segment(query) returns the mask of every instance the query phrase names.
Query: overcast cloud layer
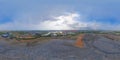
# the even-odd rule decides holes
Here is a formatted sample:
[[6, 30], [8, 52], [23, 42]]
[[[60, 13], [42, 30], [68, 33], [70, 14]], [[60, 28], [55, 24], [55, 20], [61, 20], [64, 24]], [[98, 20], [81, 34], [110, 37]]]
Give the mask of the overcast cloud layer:
[[0, 30], [120, 30], [120, 6], [120, 1], [118, 0], [99, 0], [101, 1], [95, 0], [0, 0]]

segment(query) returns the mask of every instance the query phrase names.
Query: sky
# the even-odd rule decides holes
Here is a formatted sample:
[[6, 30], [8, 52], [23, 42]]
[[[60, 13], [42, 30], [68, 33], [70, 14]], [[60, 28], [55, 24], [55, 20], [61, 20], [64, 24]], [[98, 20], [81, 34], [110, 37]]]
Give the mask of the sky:
[[0, 0], [0, 30], [120, 30], [120, 6], [120, 0]]

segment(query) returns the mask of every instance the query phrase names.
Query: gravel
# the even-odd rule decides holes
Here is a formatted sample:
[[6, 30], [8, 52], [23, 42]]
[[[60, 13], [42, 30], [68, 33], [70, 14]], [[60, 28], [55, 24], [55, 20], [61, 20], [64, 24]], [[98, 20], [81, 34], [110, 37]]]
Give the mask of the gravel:
[[[35, 46], [29, 46], [29, 47], [22, 45], [24, 46], [14, 46], [6, 45], [5, 43], [5, 46], [3, 45], [0, 46], [0, 60], [119, 60], [120, 58], [120, 53], [119, 55], [120, 49], [118, 47], [120, 46], [116, 43], [109, 39], [105, 38], [101, 36], [97, 40], [96, 38], [92, 39], [85, 39], [84, 41], [86, 45], [86, 47], [84, 48], [79, 48], [74, 46], [75, 40], [51, 40], [48, 42], [42, 44], [38, 44]], [[97, 36], [94, 35], [90, 35], [89, 38], [91, 37], [92, 38]], [[7, 50], [4, 52], [3, 54], [3, 50]], [[108, 54], [110, 53], [116, 53], [114, 54]], [[88, 38], [87, 35], [86, 38]], [[106, 52], [103, 52], [104, 51]]]

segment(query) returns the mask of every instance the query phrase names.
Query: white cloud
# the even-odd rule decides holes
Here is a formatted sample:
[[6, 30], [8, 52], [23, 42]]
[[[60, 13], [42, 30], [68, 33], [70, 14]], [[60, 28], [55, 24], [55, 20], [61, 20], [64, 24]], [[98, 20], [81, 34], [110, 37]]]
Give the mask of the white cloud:
[[80, 27], [86, 27], [87, 25], [87, 24], [80, 22], [80, 18], [81, 16], [79, 14], [75, 13], [67, 13], [67, 14], [55, 17], [54, 18], [53, 16], [54, 20], [49, 20], [41, 22], [40, 25], [41, 26], [40, 29], [51, 30], [73, 30], [80, 29]]
[[87, 24], [80, 21], [81, 16], [77, 13], [65, 13], [65, 14], [58, 16], [54, 16], [50, 19], [49, 20], [45, 20], [41, 21], [40, 17], [39, 19], [40, 16], [39, 15], [35, 16], [37, 15], [27, 14], [23, 14], [19, 16], [17, 16], [16, 19], [15, 17], [13, 21], [5, 24], [1, 24], [0, 26], [0, 30], [30, 30], [28, 29], [33, 30], [67, 30], [80, 29], [80, 27], [86, 27], [87, 25]]
[[120, 25], [102, 24], [104, 23], [95, 22], [91, 21], [91, 22], [86, 21], [86, 23], [83, 19], [82, 21], [82, 16], [80, 14], [76, 13], [65, 13], [65, 14], [57, 16], [53, 16], [52, 18], [45, 20], [47, 19], [43, 20], [40, 20], [42, 19], [38, 17], [40, 17], [39, 14], [37, 16], [32, 14], [26, 14], [18, 16], [11, 22], [6, 23], [4, 24], [0, 24], [0, 30], [80, 30], [85, 29], [83, 30], [87, 29], [86, 30], [92, 29], [93, 30], [97, 29], [110, 30], [120, 30]]
[[[116, 24], [117, 22], [110, 24], [104, 24], [111, 22], [107, 20], [112, 18], [115, 21], [120, 20], [119, 16], [119, 12], [120, 8], [118, 8], [120, 0], [99, 0], [101, 1], [95, 0], [91, 1], [85, 0], [79, 0], [81, 1], [75, 0], [77, 1], [73, 0], [55, 0], [51, 1], [47, 0], [33, 0], [35, 1], [27, 0], [0, 0], [0, 3], [3, 3], [1, 4], [0, 5], [0, 20], [2, 21], [7, 19], [5, 18], [7, 18], [14, 21], [9, 21], [4, 23], [0, 23], [0, 30], [52, 30], [57, 29], [55, 30], [72, 29], [104, 29], [104, 30], [108, 29], [116, 30], [120, 30], [120, 24]], [[98, 20], [102, 19], [102, 22], [93, 22], [91, 19], [95, 19]], [[67, 13], [65, 14], [63, 13], [67, 11], [68, 12], [74, 12], [76, 11], [81, 13], [82, 14], [74, 13]], [[106, 22], [103, 23], [103, 21], [104, 21]], [[53, 16], [52, 18], [50, 17]], [[86, 20], [88, 21], [83, 21]], [[108, 19], [106, 19], [107, 17]]]

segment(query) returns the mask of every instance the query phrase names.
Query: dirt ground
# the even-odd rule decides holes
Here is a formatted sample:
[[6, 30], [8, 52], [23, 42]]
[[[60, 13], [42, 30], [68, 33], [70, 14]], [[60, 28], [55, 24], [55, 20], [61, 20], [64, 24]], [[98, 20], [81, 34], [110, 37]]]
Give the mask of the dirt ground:
[[83, 40], [83, 41], [85, 45], [83, 48], [76, 47], [75, 44], [76, 40], [68, 40], [54, 39], [43, 43], [39, 43], [34, 46], [26, 46], [21, 44], [17, 44], [13, 45], [9, 44], [10, 40], [9, 42], [3, 41], [5, 40], [0, 40], [0, 60], [119, 60], [120, 58], [120, 42], [116, 40], [117, 41], [109, 39], [102, 35], [90, 34], [86, 34]]

